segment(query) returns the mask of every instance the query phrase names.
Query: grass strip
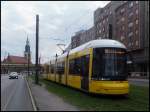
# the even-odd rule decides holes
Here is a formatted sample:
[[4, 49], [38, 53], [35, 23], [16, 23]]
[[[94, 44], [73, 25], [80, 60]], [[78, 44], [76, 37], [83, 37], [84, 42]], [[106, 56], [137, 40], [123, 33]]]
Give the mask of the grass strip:
[[76, 106], [82, 110], [89, 111], [149, 111], [149, 87], [144, 87], [140, 86], [130, 85], [130, 90], [129, 97], [127, 98], [118, 98], [115, 96], [114, 98], [99, 96], [92, 96], [88, 94], [78, 91], [74, 89], [63, 86], [59, 84], [57, 84], [53, 82], [41, 79], [38, 80], [47, 86], [46, 87], [48, 91], [53, 93], [63, 98], [64, 100], [65, 101], [70, 103], [71, 104]]

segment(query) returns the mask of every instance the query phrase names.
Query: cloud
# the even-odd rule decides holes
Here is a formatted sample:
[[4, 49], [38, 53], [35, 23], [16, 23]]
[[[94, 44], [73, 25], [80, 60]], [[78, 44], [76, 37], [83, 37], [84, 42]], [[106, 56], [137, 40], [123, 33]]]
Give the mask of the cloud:
[[[1, 56], [4, 57], [6, 53], [6, 51], [13, 55], [18, 55], [23, 56], [24, 49], [27, 36], [27, 34], [30, 41], [30, 45], [32, 54], [32, 61], [35, 62], [35, 38], [36, 18], [36, 14], [39, 14], [39, 54], [41, 54], [43, 62], [48, 60], [50, 56], [51, 57], [54, 56], [56, 53], [61, 54], [61, 51], [56, 44], [61, 43], [68, 45], [69, 44], [71, 40], [71, 36], [77, 31], [83, 29], [87, 29], [93, 26], [93, 17], [94, 9], [95, 11], [98, 7], [102, 7], [106, 5], [109, 1], [5, 1], [1, 2], [1, 24], [2, 22], [1, 29], [1, 41], [2, 41], [1, 45], [2, 47]], [[65, 41], [54, 40], [54, 38], [63, 40]]]

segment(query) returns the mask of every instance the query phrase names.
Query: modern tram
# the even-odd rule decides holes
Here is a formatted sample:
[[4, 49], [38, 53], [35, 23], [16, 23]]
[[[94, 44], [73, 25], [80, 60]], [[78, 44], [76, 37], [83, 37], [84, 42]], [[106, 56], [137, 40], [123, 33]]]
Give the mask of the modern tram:
[[90, 41], [63, 54], [50, 60], [51, 61], [44, 65], [44, 73], [43, 75], [44, 79], [50, 80], [58, 83], [78, 89], [91, 93], [101, 94], [118, 95], [125, 95], [129, 93], [129, 84], [127, 78], [128, 78], [126, 68], [127, 68], [127, 64], [126, 47], [121, 43], [119, 41], [107, 39], [102, 39], [100, 40], [94, 40]]

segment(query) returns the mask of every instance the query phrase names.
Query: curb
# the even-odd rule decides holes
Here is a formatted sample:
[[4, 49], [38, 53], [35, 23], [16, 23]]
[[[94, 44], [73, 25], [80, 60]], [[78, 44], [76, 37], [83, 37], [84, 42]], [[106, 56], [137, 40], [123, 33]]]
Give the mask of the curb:
[[31, 90], [28, 83], [27, 79], [25, 78], [29, 92], [31, 100], [31, 101], [34, 111], [37, 111], [37, 106], [36, 108], [35, 102], [33, 98]]

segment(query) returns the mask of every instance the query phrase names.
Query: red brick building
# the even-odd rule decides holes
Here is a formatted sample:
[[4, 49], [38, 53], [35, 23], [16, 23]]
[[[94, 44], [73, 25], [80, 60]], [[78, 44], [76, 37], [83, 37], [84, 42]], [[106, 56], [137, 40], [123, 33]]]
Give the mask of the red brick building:
[[30, 67], [33, 66], [31, 60], [31, 55], [29, 42], [27, 37], [26, 45], [25, 46], [24, 57], [20, 56], [16, 56], [8, 55], [7, 58], [4, 59], [1, 63], [1, 73], [8, 73], [14, 71], [19, 72], [23, 71], [27, 71], [28, 63], [29, 62]]
[[[28, 64], [28, 60], [24, 57], [16, 56], [8, 55], [8, 57], [7, 58], [3, 60], [3, 63], [16, 64]], [[31, 63], [31, 62], [30, 61], [30, 63]]]

